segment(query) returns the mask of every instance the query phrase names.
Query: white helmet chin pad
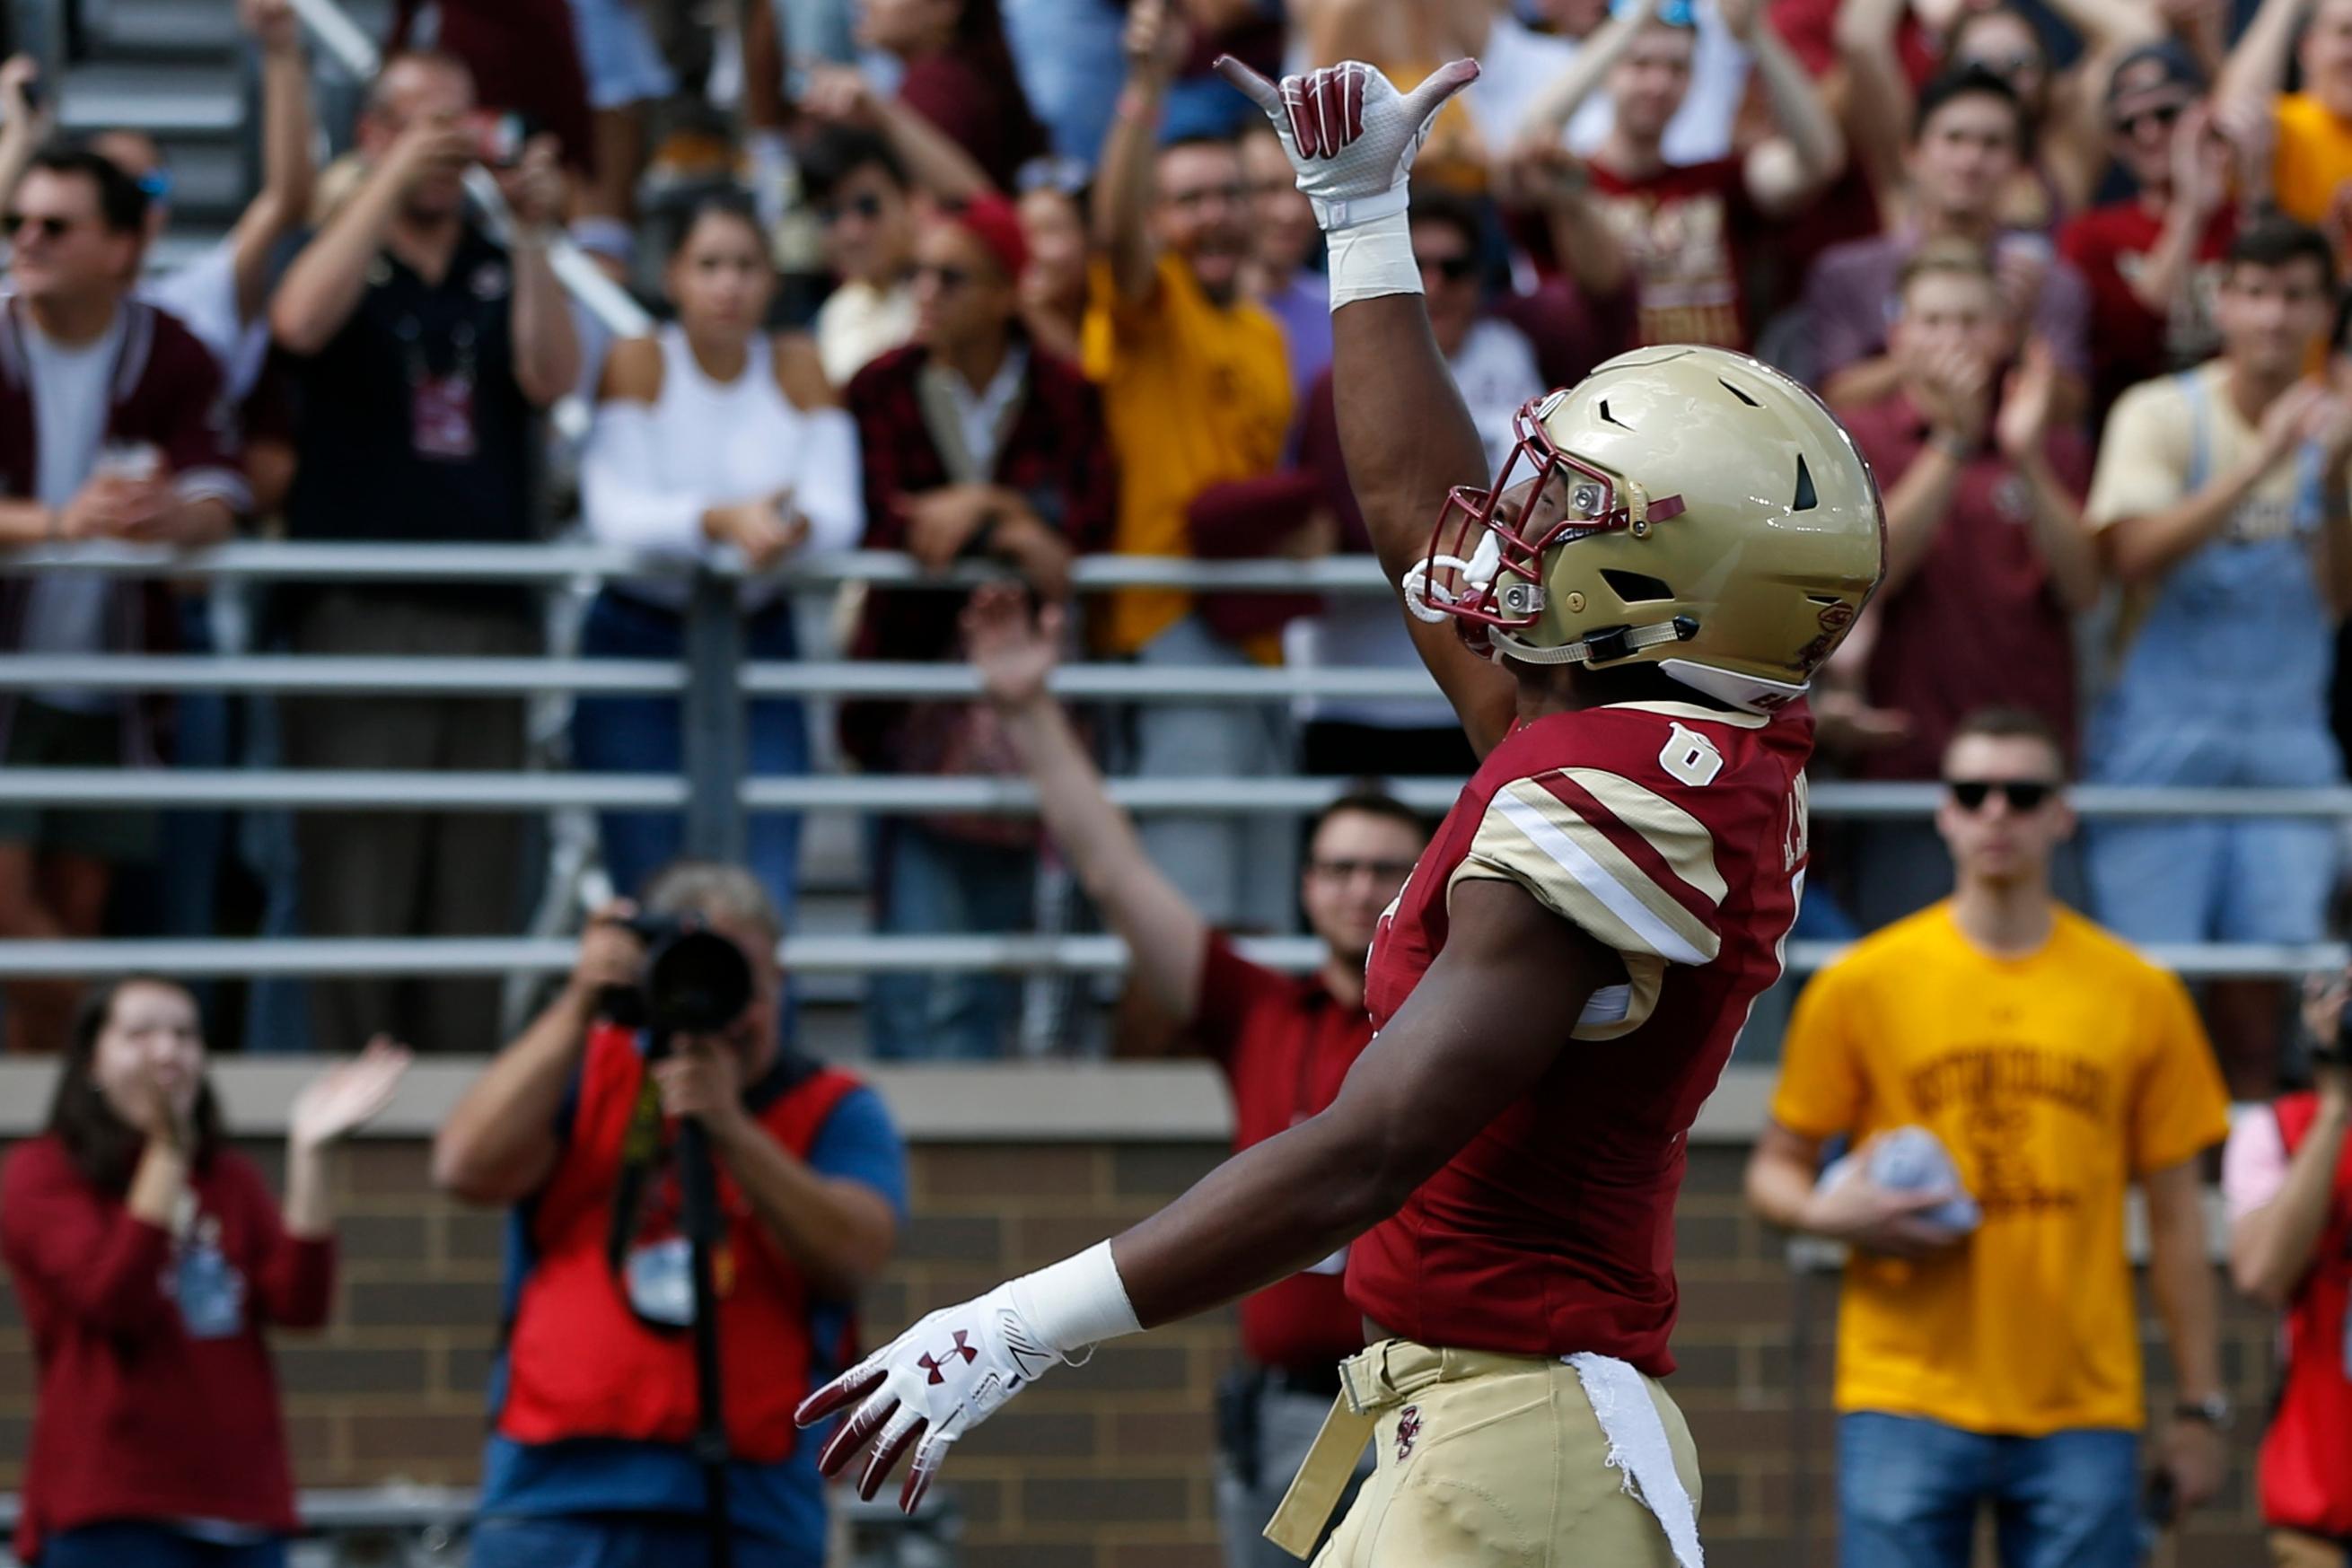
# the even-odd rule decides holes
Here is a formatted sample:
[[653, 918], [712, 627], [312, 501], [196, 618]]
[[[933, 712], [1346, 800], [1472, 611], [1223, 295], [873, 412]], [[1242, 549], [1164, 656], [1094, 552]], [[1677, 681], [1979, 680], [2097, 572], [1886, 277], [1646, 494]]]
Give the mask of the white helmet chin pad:
[[1666, 659], [1659, 662], [1659, 671], [1675, 680], [1709, 696], [1751, 713], [1769, 714], [1776, 712], [1808, 693], [1811, 683], [1791, 684], [1777, 682], [1684, 659]]

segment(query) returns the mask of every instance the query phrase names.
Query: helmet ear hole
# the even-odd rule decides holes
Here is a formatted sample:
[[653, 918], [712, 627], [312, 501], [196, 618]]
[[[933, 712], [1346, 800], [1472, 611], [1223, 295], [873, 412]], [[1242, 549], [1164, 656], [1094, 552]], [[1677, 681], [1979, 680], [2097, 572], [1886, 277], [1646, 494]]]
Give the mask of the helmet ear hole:
[[1614, 569], [1604, 569], [1599, 575], [1621, 601], [1628, 604], [1673, 599], [1675, 595], [1671, 586], [1654, 576]]
[[1797, 511], [1813, 509], [1819, 503], [1813, 481], [1803, 455], [1800, 453], [1797, 462], [1797, 476], [1795, 496], [1791, 509]]

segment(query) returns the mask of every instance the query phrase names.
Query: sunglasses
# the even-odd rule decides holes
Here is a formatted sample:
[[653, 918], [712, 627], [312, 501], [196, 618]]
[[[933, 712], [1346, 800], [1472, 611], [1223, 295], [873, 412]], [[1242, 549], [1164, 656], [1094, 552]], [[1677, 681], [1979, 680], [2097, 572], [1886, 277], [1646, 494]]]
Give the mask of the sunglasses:
[[1972, 813], [1981, 810], [1992, 795], [1999, 794], [2016, 812], [2032, 812], [2055, 795], [2059, 787], [2051, 781], [2039, 779], [1948, 779], [1945, 785], [1960, 809]]
[[10, 212], [0, 215], [0, 232], [11, 236], [18, 235], [29, 225], [43, 237], [51, 240], [60, 239], [71, 232], [76, 225], [76, 219], [50, 214], [30, 214]]
[[1416, 266], [1423, 274], [1434, 270], [1447, 282], [1461, 282], [1472, 277], [1477, 270], [1477, 260], [1473, 256], [1465, 254], [1434, 257], [1416, 257]]
[[879, 219], [883, 215], [884, 206], [880, 197], [869, 193], [855, 196], [843, 202], [824, 204], [818, 210], [819, 220], [828, 226], [845, 217], [852, 215], [869, 222]]
[[2170, 128], [2179, 118], [2185, 107], [2178, 102], [2155, 106], [2118, 118], [2116, 122], [2116, 131], [2127, 138], [2135, 136], [2142, 122], [2153, 120], [2161, 127]]
[[919, 264], [912, 270], [913, 278], [918, 281], [929, 280], [934, 283], [943, 291], [952, 291], [961, 288], [972, 281], [973, 274], [966, 269], [950, 266], [929, 264]]

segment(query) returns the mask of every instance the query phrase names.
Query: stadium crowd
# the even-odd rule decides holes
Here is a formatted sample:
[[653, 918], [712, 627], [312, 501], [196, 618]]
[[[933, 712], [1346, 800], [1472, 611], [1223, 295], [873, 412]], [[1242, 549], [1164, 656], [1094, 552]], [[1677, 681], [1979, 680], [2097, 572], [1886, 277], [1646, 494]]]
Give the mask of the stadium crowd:
[[[1799, 1004], [1771, 1126], [1749, 1180], [1758, 1210], [1882, 1256], [1849, 1277], [1842, 1394], [1852, 1563], [1927, 1562], [1902, 1552], [1990, 1495], [2019, 1563], [2134, 1560], [2063, 1554], [2069, 1533], [2138, 1539], [2136, 1449], [2061, 1439], [2140, 1426], [2119, 1215], [2123, 1186], [2145, 1187], [2181, 1397], [2162, 1453], [2179, 1502], [2210, 1495], [2227, 1418], [2198, 1197], [2230, 1101], [2268, 1101], [2310, 1037], [2325, 1057], [2340, 992], [2295, 1002], [2278, 980], [2212, 979], [2195, 1000], [2091, 928], [2136, 943], [2316, 944], [2330, 931], [2340, 835], [2315, 819], [2121, 819], [2075, 831], [2068, 780], [2126, 786], [2316, 787], [2342, 783], [2352, 704], [2336, 696], [2340, 625], [2352, 606], [2352, 0], [778, 0], [709, 27], [631, 0], [402, 4], [382, 70], [350, 126], [318, 123], [304, 40], [287, 0], [244, 0], [262, 99], [262, 183], [228, 234], [168, 272], [145, 264], [172, 221], [169, 150], [131, 131], [68, 143], [50, 135], [53, 98], [24, 58], [0, 68], [0, 541], [525, 543], [572, 527], [652, 559], [731, 553], [753, 658], [847, 657], [979, 664], [983, 701], [751, 705], [754, 774], [996, 775], [1034, 779], [1040, 826], [982, 816], [877, 818], [864, 845], [874, 929], [906, 936], [1034, 927], [1043, 863], [1063, 862], [1143, 962], [1119, 1028], [1134, 1052], [1196, 1049], [1233, 1081], [1244, 1142], [1327, 1104], [1368, 1033], [1360, 953], [1425, 826], [1368, 781], [1467, 773], [1475, 765], [1434, 685], [1421, 697], [1065, 713], [1042, 694], [1056, 656], [1169, 668], [1420, 667], [1393, 603], [1143, 589], [1078, 600], [1071, 564], [1084, 555], [1299, 560], [1370, 550], [1339, 455], [1321, 237], [1279, 138], [1210, 68], [1229, 53], [1270, 73], [1347, 57], [1409, 84], [1467, 56], [1483, 72], [1441, 115], [1415, 165], [1411, 233], [1438, 346], [1499, 468], [1517, 414], [1596, 364], [1647, 344], [1706, 342], [1758, 355], [1815, 386], [1869, 458], [1885, 499], [1887, 580], [1815, 692], [1816, 774], [1948, 788], [1936, 821], [1826, 823], [1814, 835], [1799, 936], [1886, 934]], [[800, 823], [754, 818], [742, 874], [701, 887], [759, 949], [761, 1040], [644, 1081], [594, 1034], [597, 922], [578, 974], [510, 1044], [495, 982], [320, 980], [242, 998], [251, 1050], [351, 1055], [379, 1036], [487, 1057], [436, 1170], [477, 1202], [522, 1205], [547, 1259], [601, 1266], [603, 1208], [535, 1206], [610, 1182], [635, 1105], [727, 1122], [720, 1155], [761, 1206], [832, 1206], [825, 1233], [786, 1235], [782, 1304], [763, 1332], [813, 1368], [840, 1329], [818, 1296], [846, 1299], [885, 1258], [906, 1204], [900, 1150], [872, 1093], [774, 1049], [789, 1009], [772, 941], [802, 892]], [[332, 936], [510, 935], [546, 852], [518, 815], [0, 809], [0, 939], [235, 931]], [[518, 769], [535, 754], [520, 699], [0, 693], [0, 758], [10, 767]], [[525, 655], [543, 651], [545, 608], [501, 585], [285, 584], [230, 613], [198, 586], [65, 571], [0, 578], [0, 652], [87, 655], [228, 646], [360, 656]], [[2340, 1061], [2274, 1117], [2255, 1113], [2229, 1159], [2235, 1279], [2314, 1336], [2341, 1335], [2352, 1179], [2336, 1175], [2347, 1113]], [[1245, 1308], [1221, 1504], [1238, 1565], [1359, 1331], [1333, 1274], [1301, 1275]], [[60, 1052], [125, 1212], [169, 1228], [207, 1116], [109, 1081], [121, 990], [5, 985], [6, 1048]], [[1980, 1213], [2032, 1238], [1939, 1285], [1916, 1261], [1968, 1228], [1874, 1166], [1838, 1196], [1811, 1179], [1832, 1142], [1974, 1106], [1976, 1143], [1957, 1151]], [[525, 1387], [491, 1454], [497, 1484], [540, 1516], [638, 1488], [689, 1514], [695, 1478], [681, 1461], [556, 1474], [533, 1446], [610, 1414], [581, 1385]], [[872, 1055], [891, 1060], [1008, 1055], [1019, 987], [992, 975], [878, 974], [866, 1003]], [[1153, 779], [1303, 774], [1357, 781], [1305, 831], [1290, 817], [1153, 815], [1131, 825], [1108, 803], [1097, 769]], [[317, 1314], [323, 1206], [234, 1187], [266, 1317]], [[992, 562], [1026, 597], [915, 588], [845, 595], [828, 622], [791, 591], [796, 552], [904, 550], [925, 569]], [[569, 706], [567, 764], [586, 772], [676, 771], [675, 699], [584, 695]], [[2346, 1562], [2352, 1464], [2336, 1448], [2265, 1473], [2285, 1563]], [[576, 629], [585, 657], [678, 657], [688, 640], [682, 577], [606, 582]], [[568, 297], [549, 259], [563, 232], [652, 305], [653, 336], [618, 341]], [[1901, 980], [1986, 1002], [1983, 1082], [1873, 1043], [1931, 1046], [1935, 1024]], [[2019, 1065], [2037, 1030], [2081, 1034], [2095, 1014], [2133, 1063], [2126, 1095]], [[599, 849], [624, 894], [658, 887], [683, 844], [676, 819], [604, 813]], [[2051, 1303], [2106, 1354], [2016, 1365], [2051, 1320], [2016, 1303], [2086, 1259], [2117, 1280]], [[380, 1103], [383, 1045], [312, 1101], [295, 1139], [313, 1154]], [[1308, 926], [1329, 960], [1286, 979], [1243, 959], [1228, 936]], [[2025, 1149], [1982, 1105], [2017, 1096], [2105, 1108]], [[2352, 1412], [2341, 1360], [2298, 1383], [2300, 1432]], [[752, 1453], [790, 1465], [789, 1400], [754, 1401]], [[514, 1561], [589, 1561], [593, 1543], [514, 1525]], [[778, 1538], [806, 1533], [812, 1471], [765, 1498]], [[614, 1418], [646, 1441], [677, 1442], [685, 1396]], [[486, 168], [515, 220], [502, 238], [468, 204], [467, 177]], [[186, 1036], [188, 994], [159, 984], [130, 997]], [[285, 1500], [262, 1497], [247, 1526], [278, 1528]]]

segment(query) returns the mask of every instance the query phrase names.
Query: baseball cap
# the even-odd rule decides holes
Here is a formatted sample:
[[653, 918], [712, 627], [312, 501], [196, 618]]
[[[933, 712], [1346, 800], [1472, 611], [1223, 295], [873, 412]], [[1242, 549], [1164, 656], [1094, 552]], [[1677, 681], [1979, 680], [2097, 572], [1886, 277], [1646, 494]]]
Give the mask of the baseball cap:
[[974, 236], [988, 250], [1009, 278], [1018, 279], [1025, 267], [1028, 256], [1025, 238], [1016, 209], [1002, 196], [992, 193], [981, 194], [944, 209], [943, 216]]
[[2111, 116], [2126, 100], [2141, 100], [2157, 96], [2197, 97], [2204, 93], [2208, 86], [2203, 70], [2192, 56], [2178, 42], [2170, 39], [2142, 45], [2127, 52], [2117, 61], [2109, 77], [2105, 102]]

